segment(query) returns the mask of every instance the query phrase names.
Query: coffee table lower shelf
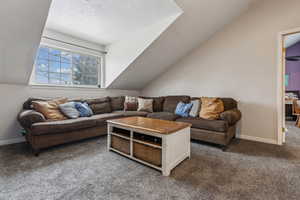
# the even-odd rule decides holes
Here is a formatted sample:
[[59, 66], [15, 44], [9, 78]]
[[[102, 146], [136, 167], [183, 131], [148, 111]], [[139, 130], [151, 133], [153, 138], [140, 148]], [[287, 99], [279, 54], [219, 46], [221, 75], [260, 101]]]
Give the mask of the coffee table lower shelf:
[[109, 150], [113, 151], [128, 158], [158, 170], [161, 171], [164, 176], [169, 176], [172, 169], [176, 167], [180, 163], [187, 158], [190, 158], [190, 127], [187, 127], [170, 134], [161, 134], [134, 128], [123, 126], [119, 124], [113, 124], [108, 121], [108, 142], [107, 146]]
[[127, 157], [131, 159], [141, 163], [150, 167], [151, 167], [160, 171], [162, 171], [162, 167], [159, 167], [155, 165], [153, 165], [149, 163], [134, 157], [135, 156], [131, 156], [124, 153], [120, 151], [118, 151], [118, 150], [111, 147], [110, 146], [110, 150], [111, 150], [117, 153]]

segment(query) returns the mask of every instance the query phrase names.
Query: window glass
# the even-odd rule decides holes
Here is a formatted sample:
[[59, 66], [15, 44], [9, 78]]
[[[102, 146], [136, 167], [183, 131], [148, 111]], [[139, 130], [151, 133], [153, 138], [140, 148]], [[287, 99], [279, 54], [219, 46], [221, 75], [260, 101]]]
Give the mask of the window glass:
[[100, 61], [100, 57], [93, 56], [70, 52], [66, 51], [45, 46], [40, 46], [36, 60], [35, 65], [34, 84], [59, 85], [65, 85], [70, 86], [74, 85], [89, 86], [97, 86], [100, 81], [99, 80]]

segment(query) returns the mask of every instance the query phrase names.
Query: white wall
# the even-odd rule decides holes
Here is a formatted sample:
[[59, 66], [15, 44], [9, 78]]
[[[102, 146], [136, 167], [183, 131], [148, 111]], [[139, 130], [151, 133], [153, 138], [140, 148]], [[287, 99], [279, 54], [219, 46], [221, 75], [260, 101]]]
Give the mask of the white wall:
[[267, 142], [277, 142], [276, 102], [277, 60], [277, 45], [278, 33], [282, 31], [300, 26], [300, 4], [299, 0], [291, 0], [287, 1], [277, 0], [263, 0], [258, 2], [234, 22], [215, 35], [208, 41], [204, 43], [150, 84], [142, 91], [143, 95], [152, 95], [185, 94], [193, 96], [211, 96], [232, 97], [240, 101], [240, 108], [243, 115], [241, 123], [241, 137], [252, 139], [257, 139]]
[[14, 83], [23, 84], [28, 82], [30, 77], [31, 72], [37, 48], [38, 48], [45, 22], [47, 18], [48, 12], [50, 6], [51, 0], [9, 0], [7, 1], [1, 1], [0, 12], [0, 25], [1, 29], [0, 34], [0, 83]]
[[0, 106], [0, 145], [10, 143], [21, 141], [22, 139], [20, 132], [20, 127], [17, 121], [17, 114], [21, 111], [23, 103], [30, 97], [52, 97], [50, 98], [61, 97], [75, 98], [96, 97], [114, 96], [123, 95], [133, 95], [137, 96], [139, 93], [136, 91], [116, 90], [94, 89], [68, 88], [46, 87], [41, 87], [27, 86], [7, 84], [0, 84], [1, 103]]

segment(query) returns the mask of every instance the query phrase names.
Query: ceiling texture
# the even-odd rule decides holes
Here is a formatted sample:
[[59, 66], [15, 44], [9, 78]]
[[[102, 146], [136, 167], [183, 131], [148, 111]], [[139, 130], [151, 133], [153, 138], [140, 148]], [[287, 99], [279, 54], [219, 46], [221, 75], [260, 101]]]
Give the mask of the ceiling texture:
[[127, 37], [128, 34], [144, 28], [158, 22], [162, 18], [168, 17], [173, 10], [169, 3], [174, 1], [170, 0], [52, 0], [52, 2], [47, 21], [46, 28], [58, 31], [84, 40], [101, 44], [108, 45]]

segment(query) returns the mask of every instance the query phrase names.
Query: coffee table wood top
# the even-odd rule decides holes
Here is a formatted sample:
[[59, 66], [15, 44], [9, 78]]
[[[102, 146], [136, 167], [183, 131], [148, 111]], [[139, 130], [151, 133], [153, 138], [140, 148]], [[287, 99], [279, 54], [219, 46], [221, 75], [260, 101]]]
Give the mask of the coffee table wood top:
[[143, 130], [157, 133], [162, 134], [170, 134], [178, 131], [185, 128], [190, 127], [192, 125], [188, 123], [171, 121], [156, 119], [141, 117], [126, 117], [128, 118], [123, 118], [111, 120], [107, 120], [107, 122], [112, 124], [119, 125], [127, 127], [132, 128]]

